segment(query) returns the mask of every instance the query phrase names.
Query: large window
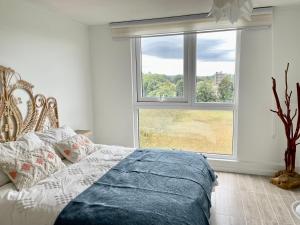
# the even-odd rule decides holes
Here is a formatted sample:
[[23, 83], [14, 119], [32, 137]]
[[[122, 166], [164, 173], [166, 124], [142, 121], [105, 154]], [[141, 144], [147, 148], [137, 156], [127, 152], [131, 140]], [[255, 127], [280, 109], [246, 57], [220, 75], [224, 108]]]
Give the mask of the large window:
[[134, 102], [136, 144], [142, 148], [171, 148], [229, 156], [234, 154], [234, 132], [236, 112], [236, 97], [237, 93], [236, 82], [237, 78], [236, 71], [238, 61], [236, 57], [239, 48], [237, 44], [238, 31], [221, 31], [195, 34], [184, 34], [136, 38], [134, 42], [134, 86], [135, 104]]

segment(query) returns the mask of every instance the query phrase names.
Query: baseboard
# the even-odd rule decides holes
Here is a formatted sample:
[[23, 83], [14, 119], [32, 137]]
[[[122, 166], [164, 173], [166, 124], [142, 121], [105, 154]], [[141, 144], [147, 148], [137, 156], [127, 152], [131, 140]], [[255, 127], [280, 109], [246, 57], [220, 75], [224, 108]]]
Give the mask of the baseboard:
[[261, 175], [268, 176], [273, 175], [276, 171], [284, 169], [283, 165], [278, 164], [274, 163], [264, 163], [250, 162], [246, 162], [235, 160], [214, 159], [208, 159], [208, 160], [210, 164], [216, 171], [229, 172], [239, 173], [248, 174]]

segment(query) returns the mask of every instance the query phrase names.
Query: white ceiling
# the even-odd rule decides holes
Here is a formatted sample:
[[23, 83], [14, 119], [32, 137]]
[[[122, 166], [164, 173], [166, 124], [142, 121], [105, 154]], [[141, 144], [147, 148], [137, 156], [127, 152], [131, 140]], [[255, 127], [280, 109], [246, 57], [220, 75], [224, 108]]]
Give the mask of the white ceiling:
[[[173, 16], [192, 14], [207, 12], [209, 11], [213, 0], [25, 0], [68, 16], [75, 20], [85, 24], [93, 25], [98, 24], [103, 24], [111, 22], [133, 20], [151, 18], [155, 18]], [[254, 7], [273, 6], [300, 3], [300, 0], [253, 0]]]

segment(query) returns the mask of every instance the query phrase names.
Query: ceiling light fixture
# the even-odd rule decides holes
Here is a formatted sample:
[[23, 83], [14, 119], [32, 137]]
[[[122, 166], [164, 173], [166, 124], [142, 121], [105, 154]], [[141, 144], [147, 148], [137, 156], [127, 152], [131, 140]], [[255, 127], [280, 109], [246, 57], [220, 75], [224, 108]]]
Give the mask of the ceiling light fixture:
[[227, 17], [228, 19], [232, 24], [238, 21], [238, 19], [243, 18], [247, 20], [251, 20], [251, 16], [253, 9], [253, 5], [251, 0], [213, 0], [213, 5], [209, 13], [209, 16], [213, 16], [215, 17], [217, 22], [223, 17]]

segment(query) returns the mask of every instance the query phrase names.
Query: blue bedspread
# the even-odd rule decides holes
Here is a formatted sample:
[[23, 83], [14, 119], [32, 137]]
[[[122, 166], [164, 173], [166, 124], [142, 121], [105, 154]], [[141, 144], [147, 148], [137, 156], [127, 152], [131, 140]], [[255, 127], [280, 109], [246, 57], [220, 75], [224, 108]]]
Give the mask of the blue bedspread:
[[177, 151], [151, 150], [136, 150], [108, 172], [90, 187], [67, 205], [56, 220], [55, 225], [208, 225], [211, 204], [210, 199], [215, 176], [213, 171], [208, 164], [205, 158], [200, 154]]

